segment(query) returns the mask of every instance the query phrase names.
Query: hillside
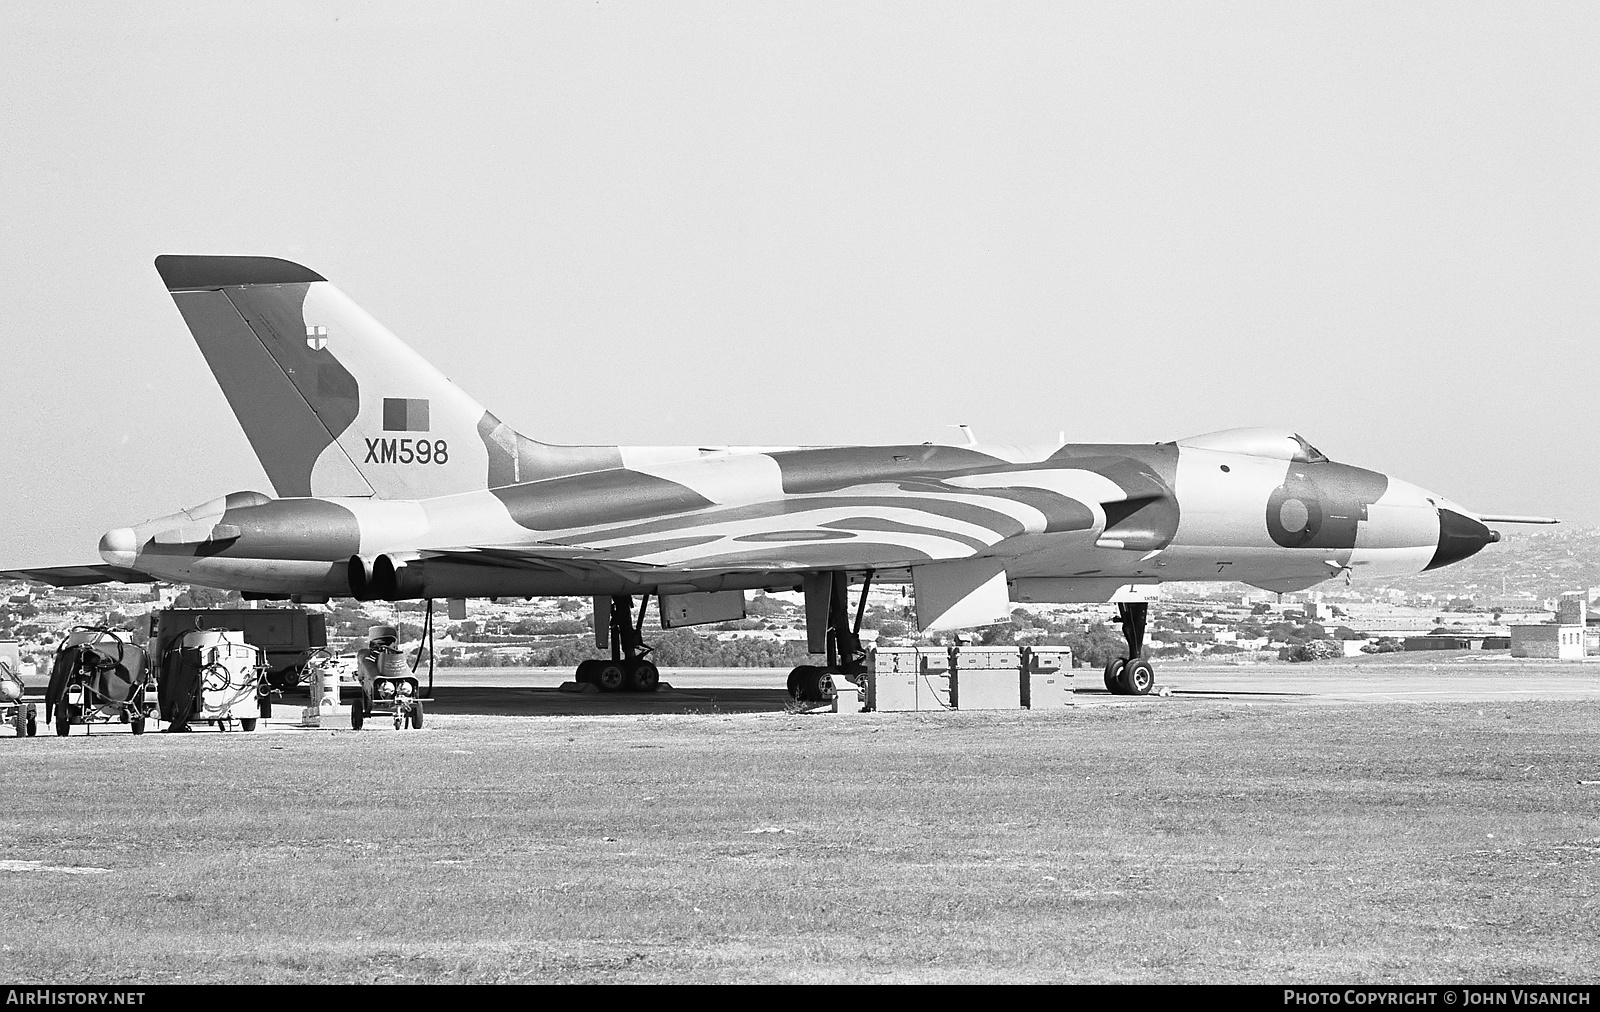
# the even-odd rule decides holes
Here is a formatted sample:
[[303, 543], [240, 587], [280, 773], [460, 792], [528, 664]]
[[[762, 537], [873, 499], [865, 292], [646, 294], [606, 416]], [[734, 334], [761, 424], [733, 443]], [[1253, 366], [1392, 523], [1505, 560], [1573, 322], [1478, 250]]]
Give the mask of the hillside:
[[1539, 598], [1555, 596], [1561, 592], [1600, 586], [1600, 528], [1559, 526], [1546, 528], [1499, 526], [1503, 540], [1469, 559], [1437, 571], [1407, 578], [1385, 581], [1386, 585], [1411, 592], [1460, 596], [1530, 593]]

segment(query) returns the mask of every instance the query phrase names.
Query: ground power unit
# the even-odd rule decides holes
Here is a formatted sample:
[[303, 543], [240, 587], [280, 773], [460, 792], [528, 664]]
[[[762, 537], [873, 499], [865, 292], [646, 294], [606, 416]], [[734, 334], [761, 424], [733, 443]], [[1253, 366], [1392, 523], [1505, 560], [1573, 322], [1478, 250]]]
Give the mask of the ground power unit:
[[869, 664], [866, 708], [880, 712], [949, 710], [1044, 709], [1071, 705], [1072, 681], [1071, 649], [1067, 647], [955, 647], [878, 648], [872, 651]]

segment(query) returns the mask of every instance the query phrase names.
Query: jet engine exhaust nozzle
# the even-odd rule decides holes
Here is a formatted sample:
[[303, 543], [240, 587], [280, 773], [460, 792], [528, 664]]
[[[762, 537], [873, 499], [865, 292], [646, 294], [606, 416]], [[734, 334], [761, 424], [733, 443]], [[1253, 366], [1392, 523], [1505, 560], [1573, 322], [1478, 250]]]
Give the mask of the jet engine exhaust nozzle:
[[410, 560], [403, 554], [398, 560], [386, 554], [377, 557], [372, 564], [368, 589], [369, 594], [379, 599], [391, 601], [416, 599], [423, 597], [422, 578], [417, 566], [409, 565]]
[[1499, 533], [1491, 530], [1480, 522], [1449, 509], [1440, 508], [1438, 512], [1440, 529], [1438, 547], [1432, 559], [1424, 571], [1434, 570], [1471, 557], [1487, 545], [1501, 540]]
[[347, 565], [348, 582], [351, 596], [360, 601], [375, 600], [376, 596], [372, 591], [372, 581], [369, 575], [369, 568], [365, 560], [360, 555], [351, 555]]

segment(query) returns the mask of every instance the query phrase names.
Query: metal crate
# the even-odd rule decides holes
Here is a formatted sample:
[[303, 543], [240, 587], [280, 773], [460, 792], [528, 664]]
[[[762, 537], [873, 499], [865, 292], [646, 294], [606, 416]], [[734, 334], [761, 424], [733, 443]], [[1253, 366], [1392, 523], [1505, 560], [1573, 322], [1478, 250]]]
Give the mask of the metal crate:
[[1019, 676], [1022, 666], [1022, 651], [1016, 647], [961, 647], [953, 649], [953, 672], [951, 682], [951, 701], [954, 708], [964, 710], [1018, 709], [1022, 705]]
[[1022, 683], [1023, 705], [1031, 709], [1063, 708], [1072, 705], [1073, 682], [1072, 653], [1068, 646], [1028, 648], [1025, 653]]
[[890, 712], [949, 709], [950, 688], [948, 651], [942, 648], [877, 648], [870, 654], [867, 707], [878, 712]]

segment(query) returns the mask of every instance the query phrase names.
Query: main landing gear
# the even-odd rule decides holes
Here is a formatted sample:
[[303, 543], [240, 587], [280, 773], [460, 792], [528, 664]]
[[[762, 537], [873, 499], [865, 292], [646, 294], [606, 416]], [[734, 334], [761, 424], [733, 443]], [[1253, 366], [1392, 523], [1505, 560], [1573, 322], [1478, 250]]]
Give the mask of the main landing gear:
[[835, 695], [835, 677], [849, 681], [867, 673], [867, 656], [859, 636], [872, 576], [870, 571], [865, 575], [853, 623], [848, 608], [849, 575], [842, 570], [807, 576], [805, 581], [806, 607], [809, 628], [814, 612], [822, 612], [825, 600], [825, 649], [827, 661], [826, 666], [802, 665], [794, 668], [787, 679], [790, 697], [803, 702], [825, 702]]
[[659, 669], [646, 658], [652, 649], [642, 642], [642, 629], [650, 595], [646, 594], [641, 596], [637, 621], [632, 620], [632, 595], [618, 595], [611, 598], [609, 639], [612, 656], [610, 660], [593, 659], [584, 661], [577, 666], [576, 681], [594, 684], [601, 692], [656, 692], [660, 683]]
[[1154, 687], [1154, 674], [1152, 664], [1141, 656], [1147, 623], [1148, 603], [1117, 603], [1119, 622], [1129, 650], [1129, 659], [1114, 659], [1105, 666], [1104, 679], [1107, 690], [1114, 694], [1131, 695], [1148, 695]]

